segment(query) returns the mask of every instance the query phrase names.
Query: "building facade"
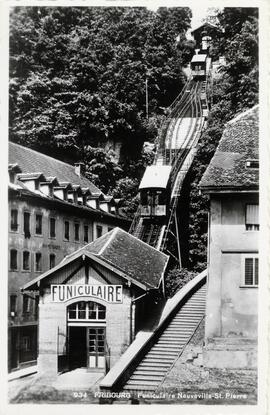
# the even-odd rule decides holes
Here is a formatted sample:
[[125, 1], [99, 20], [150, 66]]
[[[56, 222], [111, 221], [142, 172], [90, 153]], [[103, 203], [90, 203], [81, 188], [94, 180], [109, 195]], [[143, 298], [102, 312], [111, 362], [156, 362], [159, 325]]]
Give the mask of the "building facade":
[[219, 145], [201, 181], [201, 189], [209, 194], [210, 198], [209, 242], [208, 261], [209, 262], [205, 337], [204, 366], [219, 368], [256, 368], [258, 313], [258, 298], [259, 268], [258, 246], [259, 224], [259, 180], [258, 141], [259, 136], [258, 123], [258, 105], [238, 116], [227, 124]]
[[53, 378], [62, 372], [72, 370], [76, 368], [85, 368], [89, 371], [106, 373], [117, 361], [133, 340], [137, 332], [147, 327], [147, 323], [156, 313], [157, 304], [156, 300], [162, 291], [165, 270], [168, 262], [168, 256], [160, 252], [119, 228], [116, 228], [105, 235], [68, 256], [59, 264], [52, 269], [42, 274], [23, 286], [23, 293], [39, 292], [39, 338], [38, 375], [42, 377]]
[[64, 257], [68, 255], [111, 230], [117, 225], [127, 230], [130, 224], [128, 220], [118, 215], [116, 203], [112, 198], [105, 195], [80, 173], [80, 165], [72, 166], [37, 152], [10, 142], [9, 167], [10, 178], [9, 189], [9, 256], [8, 260], [9, 314], [9, 334], [8, 339], [9, 361], [9, 370], [35, 363], [37, 355], [37, 339], [38, 297], [35, 293], [22, 295], [20, 291], [21, 286], [60, 263]]

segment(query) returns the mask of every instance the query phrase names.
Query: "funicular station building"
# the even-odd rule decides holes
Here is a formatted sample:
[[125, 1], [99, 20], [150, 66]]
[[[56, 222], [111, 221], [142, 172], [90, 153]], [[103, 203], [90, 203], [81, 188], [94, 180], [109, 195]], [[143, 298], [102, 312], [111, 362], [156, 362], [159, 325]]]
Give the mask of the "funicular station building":
[[9, 371], [35, 364], [37, 356], [38, 318], [38, 292], [26, 293], [22, 294], [20, 290], [24, 284], [59, 264], [66, 256], [118, 226], [124, 229], [128, 229], [130, 225], [129, 221], [119, 214], [117, 202], [111, 196], [107, 196], [83, 175], [83, 166], [79, 164], [73, 166], [38, 152], [11, 142], [9, 148], [9, 184], [8, 188], [9, 204], [9, 240], [8, 277], [9, 305], [8, 315], [9, 319], [8, 338], [9, 362]]
[[23, 286], [24, 292], [39, 292], [39, 345], [38, 372], [40, 376], [54, 377], [61, 371], [84, 367], [91, 371], [101, 371], [105, 374], [119, 359], [134, 339], [137, 332], [142, 329], [151, 330], [156, 321], [161, 306], [164, 275], [168, 260], [168, 256], [162, 253], [119, 228], [116, 228], [105, 235], [66, 257], [60, 264]]

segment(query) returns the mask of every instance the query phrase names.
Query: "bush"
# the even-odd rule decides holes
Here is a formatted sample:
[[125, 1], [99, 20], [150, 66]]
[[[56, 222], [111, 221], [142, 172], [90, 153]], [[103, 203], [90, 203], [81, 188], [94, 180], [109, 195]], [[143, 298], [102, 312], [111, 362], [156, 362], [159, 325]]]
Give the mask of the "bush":
[[175, 268], [171, 270], [170, 270], [165, 278], [165, 288], [166, 296], [170, 298], [178, 291], [187, 283], [193, 279], [196, 275], [196, 273], [185, 268], [177, 269], [179, 268]]

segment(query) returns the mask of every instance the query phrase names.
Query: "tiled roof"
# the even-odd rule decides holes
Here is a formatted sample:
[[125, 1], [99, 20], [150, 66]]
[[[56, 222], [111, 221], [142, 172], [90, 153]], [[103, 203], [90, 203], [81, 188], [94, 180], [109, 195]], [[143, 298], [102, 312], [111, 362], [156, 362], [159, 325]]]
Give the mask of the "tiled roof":
[[54, 268], [24, 285], [23, 289], [37, 289], [37, 282], [50, 276], [60, 268], [75, 260], [83, 255], [90, 256], [94, 260], [95, 256], [102, 263], [125, 277], [142, 288], [147, 289], [153, 289], [158, 287], [163, 276], [168, 262], [169, 257], [161, 252], [141, 241], [128, 233], [117, 227], [94, 241], [67, 256]]
[[[160, 279], [164, 271], [168, 260], [168, 256], [145, 243], [119, 228], [116, 228], [107, 234], [111, 237], [104, 241], [103, 245], [97, 255], [102, 259], [132, 278], [142, 283], [150, 288], [156, 288], [159, 284]], [[92, 251], [92, 244], [86, 245], [86, 250]], [[96, 240], [93, 244], [93, 249], [95, 246]]]
[[201, 24], [192, 30], [191, 33], [192, 35], [195, 32], [202, 30], [204, 28], [205, 28], [209, 27], [218, 30], [216, 31], [221, 31], [221, 29], [217, 26], [216, 25], [209, 22], [205, 22]]
[[17, 163], [23, 173], [42, 172], [46, 176], [55, 176], [59, 182], [69, 182], [73, 185], [78, 185], [85, 188], [90, 188], [91, 193], [98, 195], [102, 193], [92, 182], [83, 176], [79, 177], [75, 172], [75, 167], [51, 157], [36, 151], [14, 143], [9, 142], [9, 163], [13, 164]]
[[209, 165], [204, 174], [200, 183], [200, 187], [205, 190], [218, 189], [222, 191], [226, 189], [235, 190], [257, 190], [259, 183], [259, 172], [257, 168], [252, 168], [247, 166], [248, 160], [258, 160], [259, 156], [259, 151], [258, 147], [259, 143], [259, 109], [258, 105], [235, 117], [227, 124], [217, 149]]

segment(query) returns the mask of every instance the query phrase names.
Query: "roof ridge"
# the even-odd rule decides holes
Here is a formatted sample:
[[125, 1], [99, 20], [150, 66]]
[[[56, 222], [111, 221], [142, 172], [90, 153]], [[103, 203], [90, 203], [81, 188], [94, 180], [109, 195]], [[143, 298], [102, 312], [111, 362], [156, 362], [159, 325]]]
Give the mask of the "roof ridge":
[[[63, 164], [69, 166], [69, 167], [73, 167], [73, 165], [62, 161], [54, 157], [48, 155], [41, 152], [25, 146], [9, 141], [10, 146], [11, 144], [16, 146], [21, 147], [27, 150], [28, 151], [36, 153], [45, 157], [46, 158], [48, 158]], [[83, 177], [85, 177], [84, 175]]]
[[243, 118], [250, 113], [251, 113], [257, 109], [258, 107], [259, 109], [259, 104], [256, 104], [256, 105], [248, 109], [243, 112], [240, 113], [234, 117], [234, 118], [227, 122], [227, 124], [231, 125], [232, 124], [237, 121], [238, 121]]
[[[86, 245], [69, 254], [64, 257], [60, 263], [62, 263], [66, 260], [70, 258], [79, 252], [84, 250], [85, 249], [87, 245]], [[92, 240], [92, 242], [88, 244], [89, 245], [93, 242]]]
[[99, 252], [98, 251], [97, 255], [101, 255], [104, 251], [115, 236], [115, 235], [118, 231], [118, 229], [120, 228], [116, 227], [111, 231], [111, 234], [107, 241], [105, 243], [101, 248]]

